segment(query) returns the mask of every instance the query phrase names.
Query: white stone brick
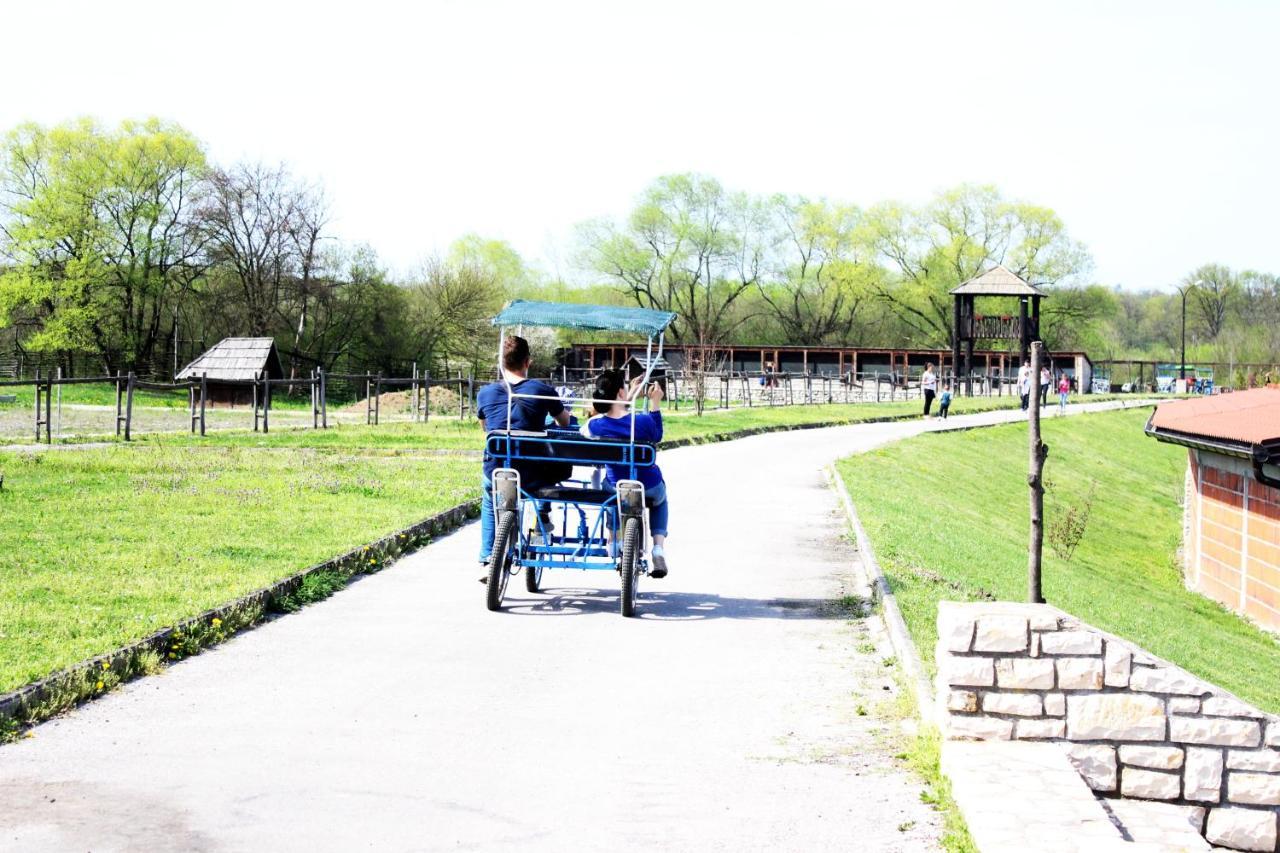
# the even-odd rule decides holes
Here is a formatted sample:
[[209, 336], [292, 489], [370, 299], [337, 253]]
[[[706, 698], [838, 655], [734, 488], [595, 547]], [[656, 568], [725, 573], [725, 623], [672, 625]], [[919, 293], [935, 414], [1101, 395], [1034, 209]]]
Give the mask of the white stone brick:
[[947, 706], [948, 710], [958, 712], [976, 712], [978, 708], [978, 698], [976, 693], [971, 691], [950, 691], [948, 697]]
[[970, 717], [950, 716], [947, 721], [947, 737], [959, 740], [1008, 740], [1012, 737], [1013, 721], [987, 717]]
[[1162, 701], [1156, 697], [1134, 694], [1117, 693], [1072, 695], [1067, 698], [1067, 716], [1069, 736], [1075, 740], [1096, 740], [1165, 741], [1166, 719]]
[[1176, 747], [1156, 746], [1123, 745], [1119, 749], [1119, 759], [1123, 764], [1152, 769], [1167, 770], [1176, 770], [1182, 766], [1184, 758], [1183, 749]]
[[939, 641], [944, 649], [949, 652], [967, 653], [971, 650], [975, 627], [974, 621], [958, 614], [939, 611]]
[[992, 686], [994, 682], [994, 660], [990, 658], [974, 657], [954, 657], [944, 658], [942, 675], [944, 683], [954, 686]]
[[1247, 751], [1237, 750], [1229, 750], [1226, 763], [1228, 769], [1280, 773], [1280, 752], [1269, 749]]
[[1261, 726], [1257, 721], [1221, 718], [1174, 716], [1170, 720], [1170, 740], [1175, 742], [1212, 745], [1244, 747], [1258, 747], [1261, 740]]
[[1237, 700], [1226, 697], [1213, 696], [1203, 701], [1200, 713], [1212, 716], [1263, 718], [1263, 713], [1257, 709]]
[[1061, 719], [1020, 719], [1015, 722], [1015, 739], [1063, 738], [1065, 734], [1065, 721]]
[[1177, 696], [1169, 698], [1169, 710], [1171, 714], [1198, 714], [1200, 710], [1201, 702], [1200, 698], [1181, 696]]
[[1044, 711], [1047, 716], [1053, 716], [1060, 717], [1065, 715], [1065, 696], [1061, 693], [1047, 693], [1044, 697]]
[[1033, 631], [1030, 637], [1030, 642], [1028, 655], [1032, 658], [1036, 658], [1040, 657], [1040, 634]]
[[1100, 689], [1103, 685], [1103, 661], [1098, 658], [1060, 658], [1055, 661], [1057, 668], [1058, 689], [1070, 689], [1093, 690]]
[[1130, 689], [1149, 692], [1194, 695], [1201, 695], [1209, 692], [1207, 685], [1175, 667], [1162, 666], [1160, 667], [1140, 667], [1132, 669], [1129, 685]]
[[1041, 697], [1034, 693], [987, 693], [983, 695], [982, 706], [984, 712], [1020, 716], [1039, 716], [1044, 712]]
[[1106, 745], [1078, 744], [1064, 744], [1064, 749], [1073, 764], [1094, 791], [1108, 792], [1116, 790], [1117, 778], [1116, 751], [1114, 747]]
[[1010, 658], [997, 660], [996, 669], [997, 685], [1003, 688], [1022, 689], [1052, 689], [1054, 685], [1054, 662], [1049, 660]]
[[1218, 803], [1221, 799], [1221, 785], [1223, 769], [1223, 758], [1220, 750], [1192, 747], [1187, 749], [1184, 770], [1184, 797], [1188, 800]]
[[1265, 744], [1270, 747], [1280, 749], [1280, 720], [1272, 719], [1267, 726]]
[[1229, 772], [1228, 777], [1228, 799], [1234, 803], [1261, 805], [1280, 805], [1280, 775], [1248, 772]]
[[1041, 653], [1051, 655], [1096, 655], [1102, 653], [1102, 639], [1098, 634], [1088, 631], [1061, 631], [1041, 634]]
[[1158, 800], [1172, 800], [1178, 798], [1181, 788], [1181, 779], [1177, 773], [1167, 773], [1130, 767], [1124, 767], [1121, 772], [1121, 794], [1125, 797]]
[[1025, 617], [1005, 615], [991, 615], [980, 617], [977, 622], [976, 634], [973, 650], [980, 652], [1025, 652], [1028, 648], [1028, 621]]
[[1131, 668], [1132, 654], [1129, 650], [1114, 640], [1107, 641], [1105, 656], [1105, 685], [1112, 687], [1126, 687], [1129, 682]]
[[1277, 816], [1275, 812], [1241, 808], [1226, 807], [1210, 809], [1205, 837], [1210, 843], [1238, 850], [1271, 853], [1276, 849], [1277, 833]]

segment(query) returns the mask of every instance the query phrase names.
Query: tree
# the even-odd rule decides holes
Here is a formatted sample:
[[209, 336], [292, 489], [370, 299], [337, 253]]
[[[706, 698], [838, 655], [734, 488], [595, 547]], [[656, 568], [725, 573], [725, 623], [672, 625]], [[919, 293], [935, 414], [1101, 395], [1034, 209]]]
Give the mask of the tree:
[[1184, 286], [1193, 286], [1188, 295], [1197, 320], [1209, 340], [1217, 340], [1226, 323], [1229, 311], [1234, 307], [1240, 292], [1240, 286], [1236, 277], [1228, 267], [1220, 264], [1204, 264], [1188, 275], [1184, 281]]
[[490, 345], [497, 338], [488, 320], [500, 309], [503, 299], [503, 289], [493, 269], [473, 262], [449, 262], [434, 258], [425, 262], [408, 285], [409, 317], [418, 360], [437, 375], [448, 370], [450, 362], [477, 365], [483, 364], [494, 358]]

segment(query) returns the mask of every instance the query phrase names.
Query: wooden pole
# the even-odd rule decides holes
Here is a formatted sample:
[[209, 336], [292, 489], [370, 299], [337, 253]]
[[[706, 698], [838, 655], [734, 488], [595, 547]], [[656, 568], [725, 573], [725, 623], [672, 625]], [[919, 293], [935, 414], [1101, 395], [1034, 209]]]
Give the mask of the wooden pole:
[[259, 386], [258, 381], [260, 377], [255, 377], [252, 383], [252, 398], [253, 406], [254, 428], [255, 432], [259, 431]]
[[321, 429], [327, 429], [327, 384], [326, 375], [322, 368], [318, 368], [319, 378], [320, 409], [321, 413]]
[[133, 402], [136, 378], [134, 371], [130, 371], [127, 376], [127, 384], [125, 410], [124, 435], [124, 441], [131, 441], [131, 425]]
[[199, 422], [200, 436], [206, 435], [206, 416], [207, 394], [207, 373], [202, 373], [200, 383], [200, 399]]
[[269, 412], [271, 400], [271, 388], [269, 376], [264, 372], [262, 381], [263, 385], [263, 403], [262, 430], [264, 434], [269, 433]]
[[373, 415], [372, 408], [373, 404], [372, 395], [372, 380], [371, 375], [365, 374], [366, 386], [366, 425], [372, 425], [373, 421]]
[[40, 368], [37, 367], [35, 373], [34, 388], [35, 386], [34, 413], [34, 420], [35, 440], [38, 444], [40, 440], [41, 414], [42, 403], [41, 394], [41, 375]]
[[381, 372], [377, 376], [375, 388], [374, 411], [373, 422], [376, 426], [379, 422], [380, 414], [380, 402], [382, 383], [382, 375]]
[[1039, 372], [1043, 357], [1043, 342], [1036, 341], [1031, 344], [1031, 373], [1036, 399], [1032, 400], [1028, 410], [1029, 440], [1029, 471], [1028, 476], [1030, 507], [1029, 554], [1028, 573], [1028, 600], [1033, 603], [1044, 603], [1042, 586], [1043, 514], [1043, 501], [1044, 495], [1043, 470], [1049, 447], [1041, 441], [1041, 421], [1038, 395]]

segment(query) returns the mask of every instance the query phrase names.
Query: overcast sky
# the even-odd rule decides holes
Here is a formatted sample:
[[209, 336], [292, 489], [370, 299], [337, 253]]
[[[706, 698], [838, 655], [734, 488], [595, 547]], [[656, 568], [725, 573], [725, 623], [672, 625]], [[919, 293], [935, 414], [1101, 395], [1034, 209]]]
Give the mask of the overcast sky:
[[1278, 133], [1280, 2], [797, 2], [375, 2], [313, 3], [43, 2], [6, 7], [1, 45], [0, 128], [92, 115], [108, 122], [151, 114], [178, 121], [205, 141], [214, 160], [282, 161], [327, 187], [340, 237], [371, 243], [392, 268], [401, 271], [470, 230], [506, 240], [549, 271], [570, 272], [573, 224], [598, 215], [622, 216], [647, 182], [663, 172], [708, 172], [735, 190], [796, 192], [867, 205], [890, 198], [915, 203], [960, 182], [995, 182], [1007, 195], [1054, 207], [1093, 254], [1097, 281], [1132, 288], [1166, 288], [1203, 261], [1280, 271]]

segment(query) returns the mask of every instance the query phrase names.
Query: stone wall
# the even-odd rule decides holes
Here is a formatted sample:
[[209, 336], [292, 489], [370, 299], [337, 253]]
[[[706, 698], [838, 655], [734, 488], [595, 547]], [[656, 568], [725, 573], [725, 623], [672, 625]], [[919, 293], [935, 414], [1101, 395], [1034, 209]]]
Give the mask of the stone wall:
[[1093, 790], [1103, 796], [1162, 801], [1189, 806], [1209, 842], [1234, 849], [1280, 853], [1280, 720], [1120, 639], [1095, 629], [1048, 605], [943, 602], [938, 610], [938, 707], [945, 736], [954, 739], [1059, 741]]

